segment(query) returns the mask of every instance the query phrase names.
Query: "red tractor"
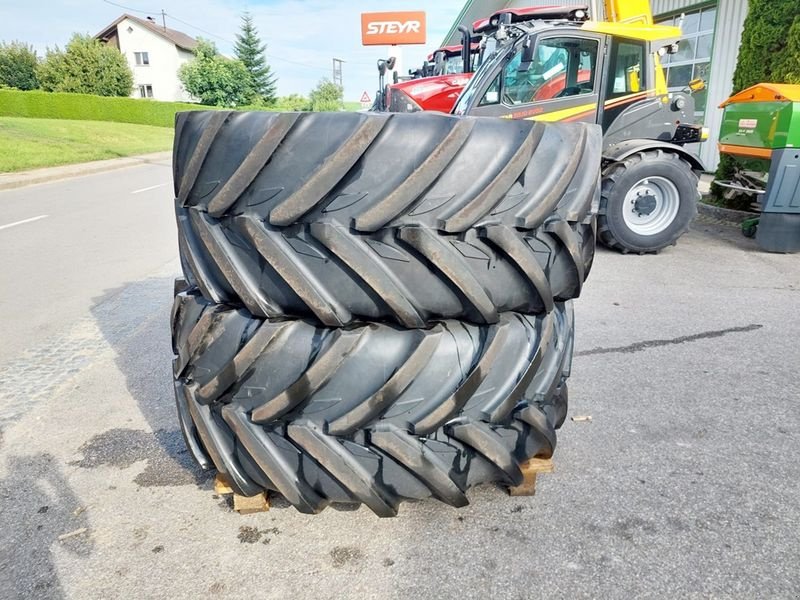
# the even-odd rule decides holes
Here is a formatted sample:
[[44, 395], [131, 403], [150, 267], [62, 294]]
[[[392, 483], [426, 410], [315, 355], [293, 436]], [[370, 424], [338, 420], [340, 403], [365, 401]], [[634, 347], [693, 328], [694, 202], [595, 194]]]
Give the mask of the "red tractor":
[[[386, 101], [381, 105], [376, 104], [375, 108], [392, 112], [413, 112], [418, 110], [447, 112], [451, 111], [459, 95], [483, 61], [486, 47], [486, 36], [493, 34], [496, 28], [492, 21], [497, 15], [509, 13], [513, 22], [532, 20], [541, 20], [565, 18], [576, 9], [553, 6], [514, 9], [505, 9], [498, 11], [491, 16], [474, 22], [471, 31], [463, 27], [459, 28], [462, 34], [462, 44], [442, 47], [430, 54], [427, 61], [421, 69], [410, 73], [412, 78], [406, 81], [396, 81], [385, 88], [381, 83], [382, 92], [377, 95]], [[547, 97], [548, 89], [541, 89], [541, 100]], [[469, 58], [466, 57], [467, 37], [469, 37]], [[588, 79], [588, 72], [584, 75]]]

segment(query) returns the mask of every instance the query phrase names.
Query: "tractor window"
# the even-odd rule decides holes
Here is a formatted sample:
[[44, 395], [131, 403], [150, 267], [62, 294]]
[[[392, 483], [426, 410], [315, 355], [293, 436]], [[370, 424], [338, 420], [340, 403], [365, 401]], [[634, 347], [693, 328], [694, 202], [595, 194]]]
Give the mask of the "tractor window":
[[614, 98], [643, 91], [647, 89], [645, 85], [645, 51], [644, 44], [632, 41], [620, 41], [614, 40], [614, 45], [611, 54], [611, 62], [609, 82], [609, 89], [608, 98]]
[[452, 56], [446, 59], [445, 66], [445, 74], [457, 74], [463, 72], [463, 60], [461, 56]]
[[498, 104], [500, 100], [500, 75], [498, 74], [489, 86], [479, 104], [479, 106]]
[[509, 106], [593, 93], [594, 89], [598, 47], [598, 42], [594, 40], [573, 38], [547, 38], [539, 41], [534, 52], [533, 60], [527, 70], [520, 70], [522, 55], [522, 47], [504, 68], [502, 100]]

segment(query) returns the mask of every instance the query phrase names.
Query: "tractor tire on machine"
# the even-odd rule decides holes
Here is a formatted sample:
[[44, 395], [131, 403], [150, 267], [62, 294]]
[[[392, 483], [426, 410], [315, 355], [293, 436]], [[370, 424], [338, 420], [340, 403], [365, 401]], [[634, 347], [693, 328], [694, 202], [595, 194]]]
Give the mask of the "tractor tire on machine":
[[598, 240], [608, 247], [626, 253], [656, 253], [668, 246], [673, 245], [689, 228], [691, 222], [697, 213], [698, 189], [698, 177], [689, 163], [675, 153], [661, 150], [639, 152], [624, 160], [606, 166], [602, 175], [601, 199], [598, 220]]
[[532, 457], [550, 457], [567, 410], [567, 380], [571, 368], [574, 328], [571, 298], [578, 297], [594, 257], [601, 143], [599, 127], [581, 124], [548, 124], [427, 114], [406, 115], [191, 112], [178, 114], [173, 164], [180, 253], [185, 279], [176, 281], [172, 322], [175, 392], [180, 423], [190, 452], [204, 469], [216, 468], [239, 494], [250, 496], [266, 490], [280, 493], [301, 512], [316, 513], [332, 502], [363, 503], [380, 516], [395, 516], [400, 501], [431, 497], [463, 507], [469, 487], [488, 481], [517, 486], [524, 480], [520, 465]]

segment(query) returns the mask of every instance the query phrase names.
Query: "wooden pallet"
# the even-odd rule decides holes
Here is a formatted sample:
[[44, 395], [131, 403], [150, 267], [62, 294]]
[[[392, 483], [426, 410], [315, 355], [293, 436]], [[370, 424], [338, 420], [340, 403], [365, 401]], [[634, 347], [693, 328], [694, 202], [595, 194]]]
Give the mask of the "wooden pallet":
[[223, 495], [233, 494], [233, 498], [234, 510], [242, 514], [249, 514], [269, 511], [270, 507], [269, 497], [265, 491], [251, 497], [243, 496], [235, 493], [226, 477], [218, 473], [215, 478], [214, 483], [214, 490], [216, 494]]
[[543, 473], [550, 473], [554, 472], [554, 467], [551, 459], [537, 458], [531, 458], [520, 466], [522, 472], [524, 477], [523, 481], [520, 485], [507, 488], [511, 496], [534, 496], [536, 489], [536, 479], [538, 474]]
[[[214, 481], [214, 492], [220, 495], [233, 495], [234, 509], [241, 514], [249, 514], [269, 511], [270, 507], [269, 497], [265, 491], [251, 497], [243, 496], [235, 493], [226, 477], [218, 473]], [[508, 491], [511, 496], [535, 496], [537, 474], [554, 472], [553, 459], [533, 458], [525, 462], [520, 466], [524, 479], [520, 485], [509, 487]]]

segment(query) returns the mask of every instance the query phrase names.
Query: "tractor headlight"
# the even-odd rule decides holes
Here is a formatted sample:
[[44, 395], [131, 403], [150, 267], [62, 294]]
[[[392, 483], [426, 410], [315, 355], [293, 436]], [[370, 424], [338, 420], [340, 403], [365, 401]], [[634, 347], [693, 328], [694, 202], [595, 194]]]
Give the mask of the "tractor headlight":
[[409, 113], [418, 112], [422, 110], [420, 106], [410, 97], [404, 92], [400, 90], [390, 88], [387, 105], [390, 112], [401, 113]]

